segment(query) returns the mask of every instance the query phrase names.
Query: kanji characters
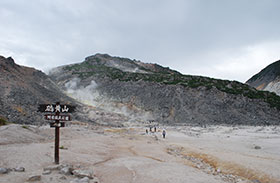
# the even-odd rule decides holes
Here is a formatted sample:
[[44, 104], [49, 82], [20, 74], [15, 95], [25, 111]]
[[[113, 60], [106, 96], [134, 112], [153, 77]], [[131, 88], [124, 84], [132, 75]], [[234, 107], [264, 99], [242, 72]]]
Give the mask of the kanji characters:
[[54, 112], [54, 109], [52, 105], [47, 105], [46, 110], [44, 111], [49, 112]]

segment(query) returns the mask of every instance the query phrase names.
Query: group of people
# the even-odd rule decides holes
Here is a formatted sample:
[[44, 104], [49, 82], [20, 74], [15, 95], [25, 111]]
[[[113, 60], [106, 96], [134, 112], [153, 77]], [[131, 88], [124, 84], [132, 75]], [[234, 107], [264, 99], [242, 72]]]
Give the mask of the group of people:
[[[152, 133], [153, 132], [157, 132], [157, 130], [156, 126], [152, 127], [153, 126], [150, 126], [149, 131]], [[162, 131], [162, 137], [165, 138], [166, 136], [166, 131], [164, 128]], [[148, 129], [146, 129], [146, 134], [148, 134]], [[154, 127], [154, 131], [153, 130]]]

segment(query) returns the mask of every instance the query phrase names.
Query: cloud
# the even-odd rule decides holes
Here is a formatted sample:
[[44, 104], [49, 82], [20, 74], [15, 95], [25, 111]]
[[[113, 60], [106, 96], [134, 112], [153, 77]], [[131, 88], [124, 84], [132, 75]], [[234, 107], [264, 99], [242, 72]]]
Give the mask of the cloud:
[[236, 49], [226, 49], [218, 51], [209, 51], [208, 53], [204, 53], [204, 57], [192, 58], [199, 61], [195, 63], [197, 64], [203, 63], [203, 60], [215, 60], [215, 65], [208, 64], [197, 66], [189, 66], [194, 69], [187, 69], [182, 71], [189, 74], [209, 76], [222, 79], [239, 80], [237, 81], [245, 82], [251, 77], [273, 62], [279, 60], [279, 54], [280, 40], [278, 41], [266, 42], [247, 46]]
[[[245, 67], [248, 69], [252, 68], [251, 62], [258, 64], [257, 69], [267, 61], [249, 61], [249, 59], [262, 59], [267, 54], [275, 54], [270, 51], [256, 58], [256, 48], [250, 50], [249, 47], [255, 47], [265, 50], [274, 41], [280, 40], [279, 30], [280, 26], [278, 18], [280, 14], [278, 9], [280, 2], [276, 0], [261, 1], [249, 0], [245, 1], [241, 0], [231, 1], [215, 0], [211, 1], [201, 0], [176, 0], [172, 1], [164, 0], [160, 1], [154, 0], [123, 0], [117, 1], [105, 0], [50, 0], [46, 1], [40, 0], [0, 0], [0, 19], [2, 27], [0, 31], [0, 54], [7, 56], [13, 56], [18, 63], [44, 70], [61, 65], [80, 62], [86, 57], [98, 52], [140, 60], [146, 62], [156, 63], [176, 69], [181, 72], [245, 81], [248, 76], [244, 74], [240, 74]], [[245, 59], [248, 64], [244, 64]]]

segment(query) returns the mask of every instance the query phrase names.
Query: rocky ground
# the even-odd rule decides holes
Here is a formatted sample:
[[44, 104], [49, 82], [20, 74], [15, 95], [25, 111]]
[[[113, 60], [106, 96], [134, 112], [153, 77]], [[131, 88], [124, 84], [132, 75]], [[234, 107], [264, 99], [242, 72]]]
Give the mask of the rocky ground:
[[[77, 122], [61, 129], [60, 158], [60, 166], [53, 164], [54, 144], [54, 129], [47, 126], [10, 125], [0, 126], [0, 183], [14, 182], [12, 183], [35, 182], [48, 183], [52, 182], [71, 183], [85, 182], [96, 183], [153, 183], [157, 182], [166, 183], [236, 183], [280, 183], [280, 147], [279, 143], [280, 137], [280, 127], [258, 127], [238, 126], [234, 127], [218, 126], [197, 127], [185, 126], [177, 127], [159, 126], [156, 132], [145, 133], [146, 127], [132, 127], [114, 128], [95, 126]], [[168, 132], [164, 140], [160, 134], [163, 128]]]

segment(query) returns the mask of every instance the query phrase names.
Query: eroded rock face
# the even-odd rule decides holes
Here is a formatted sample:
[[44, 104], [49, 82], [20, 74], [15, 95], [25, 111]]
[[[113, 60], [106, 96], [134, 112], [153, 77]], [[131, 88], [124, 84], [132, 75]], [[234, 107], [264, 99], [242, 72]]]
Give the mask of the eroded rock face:
[[223, 123], [232, 125], [236, 124], [259, 125], [267, 123], [274, 124], [278, 124], [279, 111], [271, 107], [266, 103], [261, 100], [253, 100], [241, 95], [234, 95], [225, 93], [213, 88], [209, 90], [205, 88], [189, 88], [178, 85], [164, 85], [156, 83], [151, 83], [140, 81], [136, 83], [132, 82], [108, 81], [102, 82], [98, 88], [99, 92], [106, 95], [105, 98], [111, 98], [115, 101], [139, 107], [146, 111], [151, 111], [155, 120], [160, 122], [172, 124], [179, 123], [213, 124], [219, 124]]

